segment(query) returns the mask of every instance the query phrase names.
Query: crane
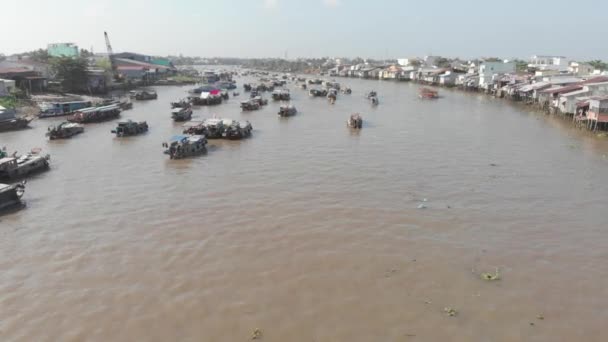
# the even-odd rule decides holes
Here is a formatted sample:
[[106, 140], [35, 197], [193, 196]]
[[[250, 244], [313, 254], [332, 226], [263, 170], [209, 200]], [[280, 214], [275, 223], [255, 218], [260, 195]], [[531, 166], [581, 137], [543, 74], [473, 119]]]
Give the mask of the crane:
[[110, 43], [109, 37], [107, 32], [105, 31], [104, 30], [104, 34], [106, 45], [107, 51], [111, 66], [112, 72], [113, 75], [115, 79], [119, 79], [119, 75], [117, 71], [117, 67], [114, 58], [112, 47]]

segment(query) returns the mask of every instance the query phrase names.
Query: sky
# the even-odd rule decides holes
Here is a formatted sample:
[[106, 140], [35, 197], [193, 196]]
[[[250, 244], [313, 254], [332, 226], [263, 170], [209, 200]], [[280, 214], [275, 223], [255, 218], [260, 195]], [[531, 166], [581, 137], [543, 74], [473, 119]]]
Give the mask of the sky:
[[9, 54], [44, 48], [50, 43], [73, 42], [82, 48], [106, 52], [103, 31], [108, 31], [114, 51], [161, 55], [240, 57], [323, 57], [401, 58], [430, 55], [466, 58], [486, 57], [527, 58], [536, 54], [561, 55], [580, 60], [597, 59], [608, 60], [608, 26], [605, 22], [608, 11], [608, 0], [579, 0], [574, 3], [566, 0], [515, 0], [505, 1], [469, 0], [257, 0], [0, 0], [0, 53]]

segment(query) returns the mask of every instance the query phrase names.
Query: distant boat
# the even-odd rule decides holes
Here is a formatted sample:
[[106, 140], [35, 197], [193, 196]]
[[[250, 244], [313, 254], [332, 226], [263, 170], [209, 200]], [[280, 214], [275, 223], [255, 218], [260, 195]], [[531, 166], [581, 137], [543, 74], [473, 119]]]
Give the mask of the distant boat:
[[435, 99], [439, 98], [438, 92], [429, 88], [423, 88], [420, 90], [419, 97], [422, 99]]

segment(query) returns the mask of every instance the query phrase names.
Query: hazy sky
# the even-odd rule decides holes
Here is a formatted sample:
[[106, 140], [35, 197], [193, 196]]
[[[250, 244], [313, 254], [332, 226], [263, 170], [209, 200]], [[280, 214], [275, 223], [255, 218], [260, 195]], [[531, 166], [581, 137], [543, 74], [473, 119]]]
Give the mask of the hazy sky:
[[51, 42], [75, 42], [82, 48], [105, 52], [103, 31], [108, 30], [114, 51], [128, 51], [159, 55], [177, 54], [204, 56], [283, 57], [287, 49], [289, 58], [315, 56], [407, 57], [431, 54], [465, 58], [482, 56], [525, 57], [535, 54], [556, 54], [581, 59], [608, 59], [606, 15], [608, 11], [608, 1], [604, 0], [516, 0], [502, 1], [480, 0], [415, 0], [126, 0], [0, 0], [0, 53], [16, 53], [44, 47]]

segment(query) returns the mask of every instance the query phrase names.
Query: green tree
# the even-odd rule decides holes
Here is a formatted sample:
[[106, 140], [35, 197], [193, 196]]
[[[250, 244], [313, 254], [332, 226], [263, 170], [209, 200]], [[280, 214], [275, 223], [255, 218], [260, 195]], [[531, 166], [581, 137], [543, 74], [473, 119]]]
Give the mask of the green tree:
[[598, 70], [607, 70], [608, 68], [608, 63], [604, 62], [600, 60], [593, 60], [586, 63], [590, 65], [593, 67]]
[[77, 58], [61, 57], [59, 58], [53, 58], [51, 61], [51, 67], [55, 74], [57, 79], [61, 82], [62, 87], [65, 91], [76, 92], [87, 90], [87, 70], [88, 64], [86, 59], [81, 57]]
[[442, 57], [438, 57], [440, 58], [437, 58], [436, 63], [435, 63], [437, 67], [444, 68], [451, 66], [451, 60], [447, 58]]
[[50, 56], [47, 51], [47, 50], [42, 49], [38, 49], [27, 53], [28, 56], [29, 54], [30, 59], [34, 61], [44, 63], [48, 63], [51, 57]]
[[528, 62], [521, 60], [516, 59], [514, 61], [516, 65], [516, 71], [519, 72], [527, 72], [528, 70]]
[[81, 57], [90, 57], [94, 56], [94, 54], [90, 52], [86, 49], [81, 49], [80, 54]]

